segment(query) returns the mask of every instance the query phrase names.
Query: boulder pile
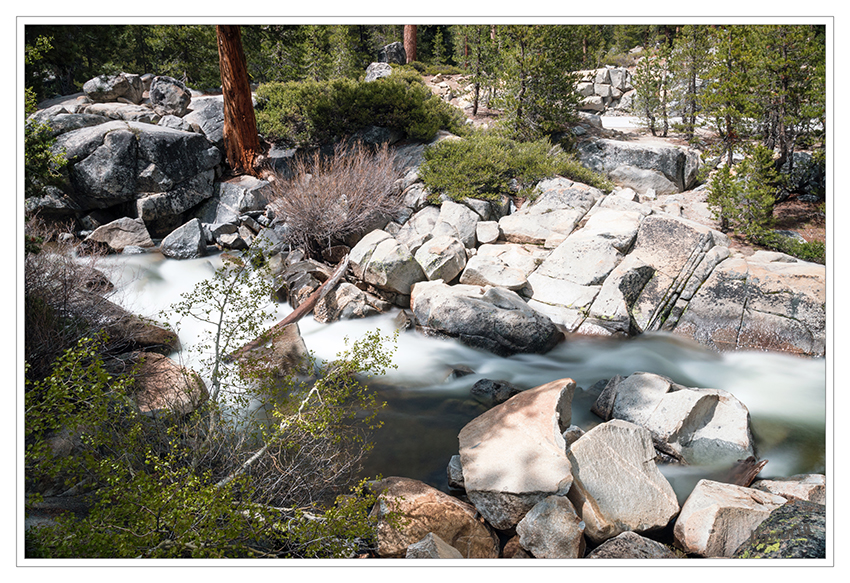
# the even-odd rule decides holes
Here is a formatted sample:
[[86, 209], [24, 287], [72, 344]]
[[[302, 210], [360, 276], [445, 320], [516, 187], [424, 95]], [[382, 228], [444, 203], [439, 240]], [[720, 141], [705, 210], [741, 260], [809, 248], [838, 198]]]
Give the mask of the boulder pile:
[[[378, 555], [383, 557], [434, 558], [635, 558], [666, 559], [696, 557], [824, 557], [824, 475], [795, 476], [782, 480], [756, 480], [729, 472], [739, 483], [702, 478], [681, 505], [662, 470], [669, 463], [704, 467], [707, 473], [719, 466], [732, 467], [730, 448], [751, 431], [746, 406], [713, 389], [681, 387], [658, 375], [636, 373], [625, 379], [612, 379], [592, 408], [604, 421], [586, 431], [571, 424], [574, 382], [567, 377], [521, 392], [470, 421], [458, 434], [459, 454], [450, 460], [446, 475], [455, 497], [450, 497], [418, 481], [393, 477], [372, 485], [380, 500], [373, 514], [379, 521]], [[682, 450], [692, 449], [688, 461], [668, 455], [674, 433]], [[473, 552], [468, 534], [474, 530], [479, 543]], [[703, 442], [711, 438], [719, 444], [715, 451]], [[397, 512], [394, 522], [386, 518], [393, 507]], [[678, 430], [660, 433], [661, 426]], [[743, 447], [741, 456], [752, 451]]]

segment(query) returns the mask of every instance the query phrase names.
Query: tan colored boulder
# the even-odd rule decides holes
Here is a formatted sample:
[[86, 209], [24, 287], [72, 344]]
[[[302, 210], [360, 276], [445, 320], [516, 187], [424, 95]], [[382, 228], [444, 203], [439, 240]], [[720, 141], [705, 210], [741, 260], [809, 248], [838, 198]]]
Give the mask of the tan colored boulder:
[[[372, 485], [372, 490], [380, 494], [371, 515], [377, 522], [377, 554], [382, 557], [404, 557], [409, 547], [420, 541], [430, 533], [457, 549], [464, 558], [497, 558], [499, 553], [498, 537], [477, 515], [474, 507], [417, 480], [399, 477], [389, 477]], [[396, 516], [396, 520], [388, 519], [392, 512]]]
[[520, 393], [476, 418], [466, 425], [459, 434], [460, 454], [464, 485], [469, 499], [485, 519], [497, 529], [505, 530], [514, 527], [533, 506], [550, 495], [565, 495], [573, 481], [570, 466], [565, 453], [566, 446], [562, 433], [570, 426], [572, 397], [576, 386], [572, 379], [561, 379]]
[[637, 425], [619, 420], [613, 420], [593, 428], [573, 443], [567, 453], [573, 471], [574, 483], [568, 495], [579, 515], [586, 524], [585, 535], [592, 542], [599, 543], [626, 531], [645, 533], [662, 529], [677, 515], [679, 507], [675, 492], [655, 464], [656, 454], [649, 431]]
[[100, 243], [108, 246], [111, 251], [121, 253], [125, 247], [134, 246], [146, 248], [155, 247], [142, 219], [125, 218], [121, 218], [99, 227], [86, 237], [85, 242], [90, 243]]
[[174, 362], [166, 356], [154, 353], [145, 353], [136, 355], [139, 365], [136, 377], [134, 398], [140, 411], [146, 414], [157, 414], [168, 411], [181, 415], [190, 414], [208, 399], [208, 391], [202, 379], [193, 371]]
[[684, 504], [674, 527], [674, 535], [677, 546], [688, 553], [706, 557], [732, 557], [740, 545], [746, 541], [761, 522], [767, 519], [772, 511], [786, 503], [786, 498], [751, 488], [707, 480], [700, 480]]

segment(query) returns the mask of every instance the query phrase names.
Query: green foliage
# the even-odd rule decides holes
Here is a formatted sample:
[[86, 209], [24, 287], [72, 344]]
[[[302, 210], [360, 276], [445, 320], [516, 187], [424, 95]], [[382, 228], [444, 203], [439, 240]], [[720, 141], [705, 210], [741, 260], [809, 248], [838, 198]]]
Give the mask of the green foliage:
[[[227, 264], [208, 282], [203, 282], [174, 308], [180, 314], [212, 325], [211, 334], [194, 349], [203, 354], [203, 375], [211, 384], [210, 399], [189, 414], [141, 415], [135, 403], [136, 384], [146, 378], [140, 373], [110, 373], [102, 358], [103, 339], [83, 339], [59, 359], [48, 377], [26, 385], [26, 473], [29, 493], [50, 484], [62, 491], [72, 487], [88, 495], [92, 505], [84, 517], [62, 515], [53, 523], [28, 532], [28, 554], [37, 557], [181, 558], [196, 557], [344, 557], [370, 542], [375, 527], [367, 515], [376, 498], [354, 482], [359, 454], [369, 449], [366, 432], [379, 426], [374, 417], [382, 406], [363, 382], [369, 375], [383, 374], [392, 364], [387, 338], [376, 332], [354, 342], [333, 361], [306, 367], [315, 373], [303, 380], [270, 369], [266, 351], [230, 362], [226, 355], [258, 330], [269, 291], [260, 253], [251, 252]], [[58, 446], [62, 437], [74, 447], [70, 454]], [[255, 410], [250, 404], [260, 401], [268, 405]], [[263, 338], [273, 344], [277, 335], [269, 334]], [[30, 495], [30, 503], [39, 501], [39, 495]]]
[[[657, 135], [659, 129], [662, 137], [666, 137], [669, 129], [668, 110], [669, 96], [672, 81], [670, 67], [670, 50], [664, 46], [650, 52], [641, 59], [635, 71], [633, 82], [636, 91], [634, 101], [634, 108], [639, 115], [643, 124], [651, 131], [652, 135]], [[660, 128], [656, 125], [660, 123]]]
[[[48, 125], [32, 121], [25, 124], [25, 197], [39, 196], [44, 194], [47, 187], [60, 185], [64, 181], [61, 171], [62, 167], [66, 165], [67, 161], [63, 155], [53, 150], [55, 139]], [[29, 67], [37, 65], [52, 48], [51, 39], [43, 36], [37, 36], [32, 44], [27, 44], [25, 48], [25, 65]], [[25, 89], [25, 116], [29, 116], [36, 111], [36, 90], [28, 85]]]
[[443, 140], [425, 150], [424, 162], [420, 168], [420, 176], [435, 198], [445, 195], [454, 200], [466, 198], [495, 199], [504, 194], [518, 194], [531, 197], [534, 184], [543, 179], [559, 175], [608, 190], [613, 187], [609, 182], [597, 174], [583, 167], [571, 156], [544, 138], [531, 142], [518, 142], [495, 132], [479, 130], [466, 138]]
[[408, 69], [406, 73], [396, 71], [389, 77], [367, 83], [346, 79], [338, 79], [322, 82], [309, 81], [265, 84], [258, 89], [257, 121], [260, 132], [273, 141], [279, 140], [301, 146], [312, 146], [332, 142], [369, 126], [387, 127], [403, 131], [408, 138], [430, 141], [441, 128], [456, 132], [463, 132], [462, 113], [432, 94], [415, 71]]
[[503, 86], [497, 93], [496, 106], [504, 111], [500, 124], [514, 139], [530, 141], [561, 131], [575, 116], [579, 98], [575, 88], [577, 77], [573, 72], [581, 61], [581, 49], [578, 39], [572, 36], [569, 27], [532, 25], [507, 25], [498, 27], [498, 33], [508, 41], [501, 49], [499, 54], [500, 68], [499, 76]]
[[26, 198], [45, 195], [48, 187], [60, 187], [65, 181], [61, 170], [67, 163], [65, 156], [54, 149], [55, 139], [49, 125], [32, 121], [25, 124], [24, 133], [25, 173], [24, 177], [25, 193]]
[[764, 234], [772, 225], [772, 213], [779, 178], [773, 166], [773, 155], [771, 151], [759, 144], [752, 149], [752, 155], [741, 162], [733, 173], [727, 165], [720, 168], [710, 179], [708, 203], [723, 229], [733, 229], [752, 239], [756, 239]]
[[769, 249], [784, 253], [805, 261], [813, 262], [822, 264], [826, 264], [826, 248], [824, 243], [818, 241], [802, 242], [794, 238], [772, 231], [768, 231], [759, 235], [755, 240], [755, 242]]

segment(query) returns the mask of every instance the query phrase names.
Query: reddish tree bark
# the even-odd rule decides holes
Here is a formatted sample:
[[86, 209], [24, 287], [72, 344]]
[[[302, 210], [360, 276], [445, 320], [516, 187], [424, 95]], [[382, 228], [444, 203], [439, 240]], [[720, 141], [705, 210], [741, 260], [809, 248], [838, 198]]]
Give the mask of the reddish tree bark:
[[416, 45], [417, 25], [404, 25], [403, 36], [403, 42], [406, 55], [406, 64], [416, 60]]
[[240, 174], [258, 175], [257, 162], [261, 152], [246, 63], [241, 38], [240, 26], [216, 26], [216, 30], [219, 55], [224, 107], [224, 140], [227, 160], [234, 172]]

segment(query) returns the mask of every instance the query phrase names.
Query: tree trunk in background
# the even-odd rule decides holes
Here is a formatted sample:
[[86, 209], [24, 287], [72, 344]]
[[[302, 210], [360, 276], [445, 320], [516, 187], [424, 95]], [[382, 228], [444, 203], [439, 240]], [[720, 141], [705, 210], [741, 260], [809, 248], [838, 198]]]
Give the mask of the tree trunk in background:
[[254, 110], [239, 26], [216, 26], [224, 107], [224, 140], [227, 160], [235, 174], [250, 174], [258, 177], [256, 163], [261, 151]]
[[404, 25], [403, 36], [403, 42], [406, 55], [406, 64], [416, 60], [416, 45], [417, 25]]

